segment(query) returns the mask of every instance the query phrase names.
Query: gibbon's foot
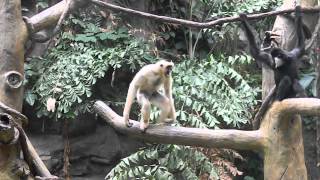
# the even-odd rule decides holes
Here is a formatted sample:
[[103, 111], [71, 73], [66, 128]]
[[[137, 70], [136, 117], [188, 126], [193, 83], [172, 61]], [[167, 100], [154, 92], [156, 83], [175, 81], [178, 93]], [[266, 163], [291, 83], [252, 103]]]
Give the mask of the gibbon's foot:
[[144, 133], [145, 133], [148, 127], [148, 125], [144, 123], [140, 123], [140, 130]]
[[170, 124], [174, 123], [174, 119], [165, 119], [164, 122], [166, 124]]
[[133, 126], [133, 123], [128, 120], [125, 124], [126, 124], [126, 126], [130, 128], [131, 127]]

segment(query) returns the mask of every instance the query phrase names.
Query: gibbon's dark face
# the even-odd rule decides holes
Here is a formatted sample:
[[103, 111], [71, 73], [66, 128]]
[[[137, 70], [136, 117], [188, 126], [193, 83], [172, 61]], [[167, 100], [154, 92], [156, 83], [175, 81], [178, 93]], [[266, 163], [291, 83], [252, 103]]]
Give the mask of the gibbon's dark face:
[[166, 76], [170, 76], [174, 66], [174, 64], [175, 63], [171, 62], [165, 60], [161, 60], [157, 62], [158, 66], [159, 64], [161, 68], [160, 68], [162, 73]]
[[165, 75], [168, 76], [171, 74], [173, 68], [172, 65], [168, 65], [165, 69]]

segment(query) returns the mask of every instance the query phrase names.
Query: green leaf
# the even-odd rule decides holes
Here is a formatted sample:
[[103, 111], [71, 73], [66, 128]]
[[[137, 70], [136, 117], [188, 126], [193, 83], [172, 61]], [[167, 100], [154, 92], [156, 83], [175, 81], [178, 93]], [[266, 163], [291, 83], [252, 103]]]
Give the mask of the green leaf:
[[32, 106], [33, 106], [37, 97], [31, 90], [26, 90], [25, 95], [25, 99], [28, 104]]

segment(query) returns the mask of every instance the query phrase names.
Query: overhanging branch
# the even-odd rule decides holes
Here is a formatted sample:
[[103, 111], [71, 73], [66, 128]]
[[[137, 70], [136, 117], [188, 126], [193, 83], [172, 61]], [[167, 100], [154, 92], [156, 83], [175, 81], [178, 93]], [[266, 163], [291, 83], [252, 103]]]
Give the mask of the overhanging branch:
[[263, 147], [263, 138], [260, 133], [260, 131], [252, 131], [230, 130], [214, 130], [194, 128], [176, 127], [160, 125], [152, 125], [147, 129], [145, 133], [142, 133], [139, 128], [139, 122], [131, 120], [133, 122], [133, 126], [130, 128], [126, 127], [126, 126], [121, 116], [120, 116], [104, 103], [101, 101], [97, 101], [94, 105], [94, 111], [100, 115], [104, 120], [118, 131], [122, 133], [126, 134], [132, 137], [151, 142], [161, 143], [168, 144], [175, 144], [195, 146], [208, 147], [237, 149], [248, 150], [261, 150]]
[[[89, 3], [90, 1], [95, 4], [101, 7], [115, 11], [119, 11], [142, 17], [169, 23], [184, 25], [184, 26], [196, 28], [208, 28], [230, 22], [235, 22], [240, 20], [238, 16], [220, 18], [213, 21], [207, 22], [198, 22], [175, 18], [165, 16], [161, 16], [143, 12], [122, 7], [108, 3], [97, 0], [73, 0], [70, 6], [70, 12], [80, 7], [82, 7]], [[55, 5], [30, 18], [30, 22], [33, 27], [33, 33], [34, 33], [51, 26], [56, 23], [59, 19], [64, 10], [66, 5], [66, 1], [61, 1]], [[294, 8], [290, 8], [288, 9], [284, 9], [268, 12], [248, 15], [248, 19], [251, 20], [264, 18], [270, 16], [274, 16], [294, 12]], [[320, 5], [315, 7], [306, 7], [302, 8], [302, 12], [307, 13], [315, 13], [320, 11]]]
[[[240, 21], [240, 20], [239, 16], [228, 17], [220, 18], [216, 20], [208, 22], [204, 22], [204, 23], [192, 21], [181, 19], [164, 16], [161, 16], [143, 12], [126, 8], [115, 5], [98, 0], [91, 0], [91, 2], [99, 6], [115, 11], [119, 11], [133, 15], [160, 21], [168, 23], [178, 24], [183, 25], [188, 27], [201, 28], [208, 28], [230, 22]], [[290, 13], [295, 11], [295, 8], [290, 8], [288, 9], [284, 9], [268, 12], [248, 15], [248, 19], [251, 20], [264, 18], [270, 16], [274, 16], [282, 14]], [[320, 11], [320, 7], [318, 6], [316, 7], [306, 7], [302, 8], [302, 12], [309, 13], [313, 13], [318, 12]]]

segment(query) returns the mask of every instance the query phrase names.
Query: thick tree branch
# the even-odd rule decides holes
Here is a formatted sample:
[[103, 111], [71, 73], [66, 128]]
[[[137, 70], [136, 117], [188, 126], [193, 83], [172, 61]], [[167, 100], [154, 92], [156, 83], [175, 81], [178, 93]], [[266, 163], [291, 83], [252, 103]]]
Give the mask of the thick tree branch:
[[[31, 17], [29, 21], [32, 24], [33, 28], [33, 32], [30, 33], [34, 33], [46, 28], [47, 28], [56, 24], [65, 10], [67, 5], [67, 2], [64, 0], [55, 5], [43, 11], [36, 15]], [[77, 8], [85, 6], [90, 1], [84, 0], [74, 0], [70, 3], [69, 10], [70, 12], [77, 9]]]
[[168, 144], [176, 144], [185, 145], [206, 147], [225, 148], [237, 149], [250, 150], [262, 150], [264, 140], [259, 131], [252, 131], [230, 130], [214, 130], [194, 128], [176, 127], [160, 125], [151, 125], [143, 134], [139, 128], [139, 122], [131, 120], [133, 122], [133, 126], [130, 128], [126, 127], [122, 117], [117, 114], [109, 107], [101, 101], [97, 101], [94, 105], [94, 111], [100, 115], [103, 119], [113, 127], [120, 132], [128, 135], [132, 137], [151, 142], [163, 143]]
[[320, 116], [320, 99], [314, 98], [291, 98], [283, 100], [280, 102], [275, 102], [280, 109], [281, 112], [285, 114], [293, 114], [307, 115]]
[[[192, 21], [164, 16], [161, 16], [143, 12], [130, 9], [122, 7], [101, 1], [97, 0], [91, 0], [91, 2], [99, 6], [115, 11], [119, 11], [146, 18], [147, 18], [164, 22], [178, 24], [190, 27], [199, 28], [207, 28], [226, 23], [231, 22], [240, 21], [240, 20], [239, 16], [229, 17], [220, 18], [216, 20], [208, 22], [204, 22], [204, 23]], [[290, 9], [285, 9], [268, 12], [264, 13], [260, 13], [248, 15], [248, 19], [251, 20], [255, 19], [259, 19], [270, 16], [274, 16], [282, 14], [294, 12], [295, 8], [288, 8]], [[318, 6], [316, 7], [306, 7], [302, 8], [302, 12], [309, 13], [313, 13], [318, 12], [320, 11], [320, 7]]]

